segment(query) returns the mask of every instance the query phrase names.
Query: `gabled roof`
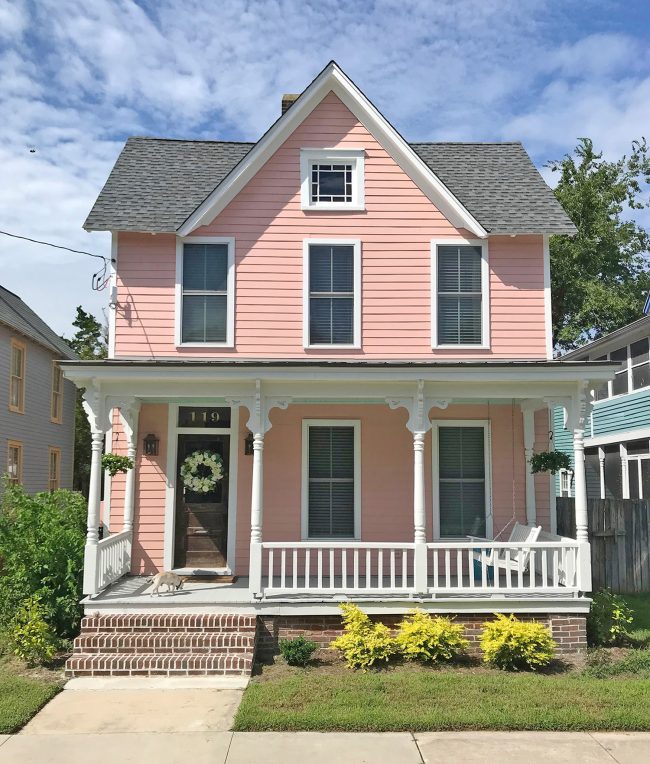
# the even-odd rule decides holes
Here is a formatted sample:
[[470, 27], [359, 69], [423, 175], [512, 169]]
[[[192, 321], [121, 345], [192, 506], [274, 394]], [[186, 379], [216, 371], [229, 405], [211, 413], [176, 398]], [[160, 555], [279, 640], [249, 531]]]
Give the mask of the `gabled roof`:
[[0, 287], [0, 322], [66, 359], [74, 360], [78, 358], [77, 354], [28, 306], [18, 296], [1, 286]]
[[87, 230], [122, 230], [188, 233], [215, 217], [251, 178], [327, 93], [334, 92], [350, 109], [451, 222], [481, 237], [489, 233], [575, 233], [575, 228], [519, 143], [428, 143], [408, 144], [335, 63], [331, 62], [257, 143], [241, 143], [169, 140], [139, 137], [128, 140], [84, 225]]

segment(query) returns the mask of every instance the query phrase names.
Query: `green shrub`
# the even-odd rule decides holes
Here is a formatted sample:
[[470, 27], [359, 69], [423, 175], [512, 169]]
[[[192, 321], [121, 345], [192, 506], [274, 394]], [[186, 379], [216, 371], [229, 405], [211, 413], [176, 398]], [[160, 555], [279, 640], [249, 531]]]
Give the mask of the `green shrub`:
[[313, 653], [319, 647], [316, 643], [305, 639], [304, 634], [294, 638], [295, 639], [279, 640], [279, 647], [281, 654], [289, 665], [303, 667], [307, 665]]
[[50, 625], [59, 637], [68, 638], [76, 635], [81, 617], [82, 573], [85, 540], [86, 502], [80, 494], [64, 490], [28, 495], [18, 486], [5, 488], [0, 512], [0, 628], [8, 628], [22, 603], [31, 596], [38, 596], [47, 613]]
[[341, 650], [349, 667], [366, 669], [379, 661], [387, 662], [396, 651], [395, 640], [391, 637], [390, 630], [384, 624], [372, 622], [368, 616], [360, 610], [358, 606], [346, 603], [341, 605], [344, 633], [330, 644], [331, 648]]
[[608, 589], [602, 589], [594, 595], [591, 609], [587, 617], [587, 638], [590, 645], [596, 646], [620, 644], [626, 636], [627, 628], [633, 621], [633, 611], [621, 596], [613, 593]]
[[548, 628], [541, 623], [521, 621], [511, 614], [507, 616], [498, 613], [495, 620], [483, 624], [483, 631], [480, 641], [484, 661], [502, 669], [515, 670], [527, 668], [534, 669], [547, 665], [553, 657], [555, 645]]
[[46, 621], [47, 611], [37, 596], [33, 596], [28, 598], [23, 602], [13, 620], [10, 631], [10, 643], [13, 653], [30, 665], [48, 662], [53, 658], [56, 652], [56, 638], [50, 626]]
[[469, 643], [463, 636], [464, 630], [462, 626], [454, 623], [447, 617], [432, 617], [422, 610], [416, 608], [404, 618], [400, 624], [396, 642], [397, 647], [402, 656], [410, 660], [417, 660], [425, 662], [448, 661], [456, 657], [468, 647]]

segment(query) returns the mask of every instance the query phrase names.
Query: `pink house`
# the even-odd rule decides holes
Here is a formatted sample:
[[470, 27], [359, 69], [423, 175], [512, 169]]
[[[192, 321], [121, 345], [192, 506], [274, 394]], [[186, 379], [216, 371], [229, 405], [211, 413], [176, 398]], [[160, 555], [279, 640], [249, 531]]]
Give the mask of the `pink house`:
[[[583, 457], [583, 432], [591, 388], [614, 374], [611, 363], [552, 361], [549, 234], [572, 234], [575, 229], [519, 143], [408, 143], [333, 62], [297, 97], [284, 96], [281, 115], [256, 144], [133, 138], [126, 143], [84, 226], [89, 230], [111, 230], [113, 266], [109, 360], [65, 363], [65, 375], [84, 389], [93, 449], [84, 585], [86, 617], [68, 673], [246, 673], [254, 650], [271, 651], [278, 637], [299, 630], [329, 640], [341, 600], [353, 599], [378, 617], [390, 620], [417, 603], [428, 611], [454, 613], [471, 627], [496, 611], [534, 615], [550, 624], [562, 650], [582, 648], [591, 587]], [[574, 440], [577, 539], [558, 537], [551, 476], [530, 474], [530, 454], [549, 448], [549, 410], [562, 405]], [[148, 577], [166, 569], [187, 577], [183, 590], [152, 597]], [[135, 467], [112, 478], [101, 474], [102, 449], [130, 455]]]

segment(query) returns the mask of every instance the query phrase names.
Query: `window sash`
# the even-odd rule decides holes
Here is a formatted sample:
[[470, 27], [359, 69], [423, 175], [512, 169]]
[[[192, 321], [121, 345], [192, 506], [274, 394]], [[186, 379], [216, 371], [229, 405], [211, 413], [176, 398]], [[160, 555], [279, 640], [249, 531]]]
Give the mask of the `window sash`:
[[436, 322], [435, 346], [482, 346], [484, 342], [484, 286], [483, 245], [463, 244], [436, 244], [435, 276], [436, 280]]
[[355, 287], [357, 263], [354, 244], [315, 244], [308, 244], [307, 258], [309, 263], [308, 304], [309, 317], [308, 324], [308, 346], [355, 345], [355, 313], [357, 309]]
[[180, 318], [180, 344], [225, 344], [229, 342], [230, 302], [232, 298], [230, 273], [232, 253], [230, 243], [221, 241], [207, 242], [197, 242], [188, 241], [183, 242], [181, 254], [182, 272]]
[[[310, 198], [312, 204], [327, 203], [353, 203], [353, 184], [354, 162], [332, 162], [312, 161], [310, 165]], [[328, 190], [326, 184], [334, 181], [341, 184], [340, 188], [335, 189], [332, 185]]]
[[62, 420], [63, 396], [63, 372], [60, 366], [57, 363], [53, 364], [52, 381], [51, 410], [51, 420], [56, 423], [60, 423]]
[[50, 491], [58, 490], [60, 486], [60, 449], [50, 448], [49, 451], [49, 463], [48, 486]]
[[23, 447], [21, 443], [14, 442], [10, 441], [8, 444], [7, 461], [7, 471], [10, 484], [15, 485], [22, 483], [23, 453]]
[[628, 394], [634, 391], [650, 387], [650, 341], [646, 337], [617, 349], [593, 359], [598, 361], [603, 360], [619, 361], [622, 367], [615, 372], [615, 379], [602, 384], [594, 390], [594, 396], [596, 401], [604, 400], [615, 396]]
[[24, 409], [24, 393], [25, 371], [25, 347], [21, 344], [12, 341], [11, 350], [10, 383], [9, 398], [9, 406], [11, 410], [22, 413]]

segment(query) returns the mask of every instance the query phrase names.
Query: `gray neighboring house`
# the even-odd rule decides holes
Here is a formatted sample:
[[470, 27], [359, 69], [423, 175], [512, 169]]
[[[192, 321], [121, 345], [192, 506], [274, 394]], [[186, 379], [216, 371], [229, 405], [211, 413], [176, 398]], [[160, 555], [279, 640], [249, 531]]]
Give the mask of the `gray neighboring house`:
[[0, 286], [0, 447], [2, 451], [0, 474], [8, 474], [11, 481], [22, 484], [28, 493], [58, 488], [72, 488], [75, 408], [75, 385], [63, 378], [58, 361], [78, 358], [73, 350], [29, 307], [16, 295]]

